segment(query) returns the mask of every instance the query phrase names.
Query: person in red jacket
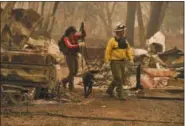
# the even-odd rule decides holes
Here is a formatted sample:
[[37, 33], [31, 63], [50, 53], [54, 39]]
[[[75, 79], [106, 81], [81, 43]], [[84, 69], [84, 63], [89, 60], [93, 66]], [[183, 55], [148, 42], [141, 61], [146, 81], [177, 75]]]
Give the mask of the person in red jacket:
[[81, 30], [83, 31], [81, 33], [77, 32], [76, 28], [73, 26], [71, 26], [67, 28], [64, 34], [61, 38], [59, 42], [59, 47], [61, 51], [65, 56], [67, 64], [69, 71], [69, 73], [67, 77], [61, 80], [64, 85], [65, 88], [67, 83], [69, 83], [68, 87], [71, 92], [74, 88], [74, 78], [76, 75], [78, 71], [78, 55], [81, 46], [84, 46], [84, 42], [78, 42], [84, 39], [83, 38], [87, 35], [86, 34], [85, 30]]

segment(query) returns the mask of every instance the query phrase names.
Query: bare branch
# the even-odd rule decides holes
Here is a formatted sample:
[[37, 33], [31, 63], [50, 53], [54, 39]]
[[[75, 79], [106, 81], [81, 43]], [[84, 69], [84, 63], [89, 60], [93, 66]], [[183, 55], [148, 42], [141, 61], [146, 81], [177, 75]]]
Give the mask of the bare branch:
[[114, 2], [112, 8], [110, 12], [111, 18], [115, 9], [116, 3], [117, 2]]
[[54, 5], [53, 10], [51, 16], [54, 16], [58, 7], [59, 3], [60, 2], [55, 2]]

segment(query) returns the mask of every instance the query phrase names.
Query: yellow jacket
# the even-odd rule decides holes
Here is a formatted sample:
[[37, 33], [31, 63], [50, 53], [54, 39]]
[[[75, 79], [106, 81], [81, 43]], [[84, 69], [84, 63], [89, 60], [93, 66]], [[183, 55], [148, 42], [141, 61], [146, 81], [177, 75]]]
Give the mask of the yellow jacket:
[[110, 39], [107, 45], [105, 52], [105, 62], [107, 62], [111, 60], [121, 60], [126, 59], [131, 61], [132, 62], [133, 62], [132, 49], [130, 46], [130, 45], [126, 39], [126, 43], [128, 47], [129, 48], [123, 49], [118, 48], [118, 43], [115, 39], [114, 37]]

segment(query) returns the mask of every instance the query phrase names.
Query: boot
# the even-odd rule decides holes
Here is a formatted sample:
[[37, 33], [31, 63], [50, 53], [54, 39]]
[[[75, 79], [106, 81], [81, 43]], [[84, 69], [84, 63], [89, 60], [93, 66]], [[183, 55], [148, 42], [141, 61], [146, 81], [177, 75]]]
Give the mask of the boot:
[[62, 79], [61, 83], [63, 84], [63, 88], [66, 89], [68, 81], [68, 78], [63, 78], [65, 79]]
[[121, 100], [126, 100], [124, 96], [123, 89], [119, 87], [117, 88], [116, 89], [117, 95], [120, 101]]
[[107, 88], [106, 92], [109, 96], [113, 97], [114, 95], [113, 91], [112, 91], [108, 89]]
[[70, 82], [68, 86], [69, 90], [69, 91], [73, 91], [74, 89], [74, 84]]
[[114, 91], [115, 86], [111, 84], [106, 91], [107, 94], [112, 97], [113, 95], [114, 97], [113, 89]]

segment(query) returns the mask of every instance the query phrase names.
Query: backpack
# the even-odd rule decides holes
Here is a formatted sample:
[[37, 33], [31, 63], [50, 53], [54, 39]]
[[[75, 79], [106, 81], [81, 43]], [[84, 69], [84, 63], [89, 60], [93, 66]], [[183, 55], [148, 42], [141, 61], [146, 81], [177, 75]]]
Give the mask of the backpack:
[[64, 36], [59, 40], [58, 45], [60, 50], [64, 55], [71, 54], [76, 54], [80, 51], [79, 48], [71, 49], [69, 49], [66, 45], [64, 41], [64, 37], [66, 36]]
[[61, 52], [63, 52], [63, 54], [67, 54], [68, 50], [68, 49], [64, 42], [64, 36], [58, 41], [58, 45]]

